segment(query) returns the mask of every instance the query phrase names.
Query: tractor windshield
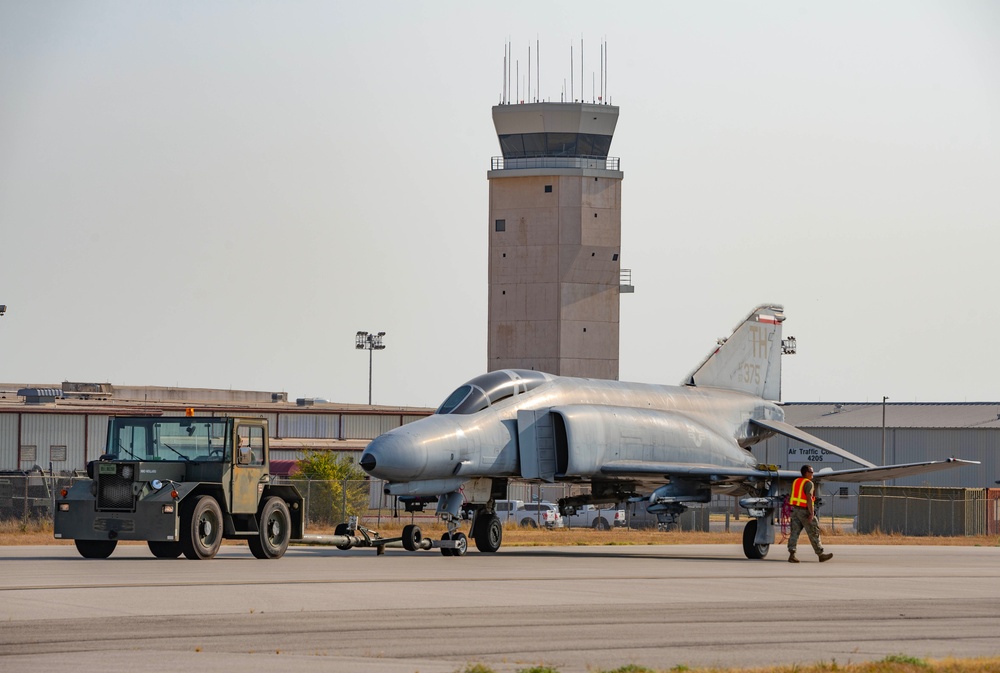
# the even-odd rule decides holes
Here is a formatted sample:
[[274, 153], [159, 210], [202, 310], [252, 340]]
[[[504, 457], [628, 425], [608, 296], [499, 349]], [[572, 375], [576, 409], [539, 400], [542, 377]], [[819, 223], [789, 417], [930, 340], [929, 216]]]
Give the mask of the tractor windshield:
[[227, 423], [226, 419], [178, 417], [174, 418], [151, 417], [147, 418], [111, 418], [105, 452], [118, 460], [223, 462], [231, 459], [231, 447], [228, 441]]

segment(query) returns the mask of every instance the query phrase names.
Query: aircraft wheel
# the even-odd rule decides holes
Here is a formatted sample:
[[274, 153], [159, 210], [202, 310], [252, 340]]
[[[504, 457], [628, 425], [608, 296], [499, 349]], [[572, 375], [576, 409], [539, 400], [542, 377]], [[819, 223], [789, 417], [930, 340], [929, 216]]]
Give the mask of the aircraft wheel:
[[155, 541], [151, 540], [147, 542], [150, 552], [157, 558], [168, 559], [173, 559], [177, 558], [181, 555], [182, 551], [180, 542], [172, 541]]
[[116, 548], [117, 540], [83, 540], [77, 539], [74, 544], [81, 556], [85, 558], [96, 559], [108, 558]]
[[520, 527], [525, 528], [537, 528], [537, 524], [535, 520], [526, 517], [520, 521]]
[[221, 544], [223, 532], [221, 509], [215, 499], [208, 495], [202, 495], [197, 498], [192, 505], [185, 508], [186, 516], [182, 515], [181, 524], [181, 540], [182, 550], [186, 558], [193, 560], [207, 560], [213, 558], [217, 553]]
[[768, 554], [770, 544], [755, 544], [755, 539], [757, 531], [757, 519], [751, 519], [744, 528], [742, 538], [744, 553], [748, 559], [757, 560], [763, 559]]
[[482, 517], [482, 519], [476, 522], [477, 528], [474, 537], [476, 548], [481, 552], [492, 553], [498, 551], [502, 543], [503, 531], [503, 527], [499, 518], [494, 514]]
[[[341, 523], [337, 524], [334, 534], [338, 536], [345, 536], [349, 535], [350, 530], [346, 521]], [[351, 548], [350, 544], [345, 545], [337, 544], [336, 547], [341, 550], [347, 550]]]
[[606, 519], [600, 517], [594, 521], [592, 525], [593, 529], [601, 531], [605, 531], [610, 530], [611, 527]]
[[410, 524], [403, 527], [402, 534], [402, 543], [404, 548], [408, 551], [416, 551], [423, 538], [420, 528], [414, 524]]
[[262, 559], [274, 559], [282, 557], [287, 549], [290, 538], [290, 516], [286, 503], [280, 497], [270, 497], [265, 502], [260, 514], [258, 524], [259, 536], [248, 539], [248, 545], [255, 558]]
[[457, 532], [451, 537], [456, 543], [457, 547], [451, 550], [453, 556], [464, 556], [468, 550], [468, 538], [463, 532]]
[[[440, 550], [443, 556], [450, 556], [455, 555], [456, 549], [445, 547], [441, 547]], [[446, 531], [442, 536], [442, 541], [452, 541], [452, 534]]]

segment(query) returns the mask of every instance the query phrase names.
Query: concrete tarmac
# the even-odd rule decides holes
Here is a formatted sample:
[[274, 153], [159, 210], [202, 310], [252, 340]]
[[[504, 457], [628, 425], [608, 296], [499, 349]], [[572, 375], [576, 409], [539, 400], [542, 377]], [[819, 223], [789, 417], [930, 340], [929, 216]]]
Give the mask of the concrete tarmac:
[[225, 546], [214, 561], [158, 560], [143, 546], [120, 546], [108, 560], [84, 560], [70, 546], [0, 547], [0, 672], [209, 670], [214, 671], [274, 670], [340, 673], [454, 673], [477, 661], [504, 673], [544, 663], [566, 673], [607, 670], [631, 663], [664, 670], [677, 666], [735, 666], [876, 660], [895, 654], [924, 658], [1000, 656], [1000, 547], [833, 546], [834, 560], [822, 564], [800, 543], [800, 565], [787, 564], [784, 549], [775, 547], [765, 561], [747, 561], [737, 545], [681, 545], [634, 547], [504, 548], [494, 555], [471, 551], [463, 558], [445, 557], [438, 552], [339, 550], [327, 547], [293, 547], [281, 560], [256, 561], [245, 546]]

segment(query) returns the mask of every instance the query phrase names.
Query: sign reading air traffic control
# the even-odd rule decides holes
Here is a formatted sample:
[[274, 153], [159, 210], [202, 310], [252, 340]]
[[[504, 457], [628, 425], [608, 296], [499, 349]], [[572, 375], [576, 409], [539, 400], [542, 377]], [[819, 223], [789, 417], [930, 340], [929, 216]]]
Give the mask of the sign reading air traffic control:
[[788, 453], [788, 463], [841, 463], [845, 460], [843, 457], [825, 450], [805, 445], [789, 446]]

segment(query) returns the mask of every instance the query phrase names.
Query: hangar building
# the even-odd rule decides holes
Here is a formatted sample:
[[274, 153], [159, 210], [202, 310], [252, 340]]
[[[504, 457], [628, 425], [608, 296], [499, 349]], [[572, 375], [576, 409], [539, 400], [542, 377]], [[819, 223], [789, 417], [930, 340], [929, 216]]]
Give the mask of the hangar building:
[[[951, 457], [977, 461], [982, 464], [888, 481], [888, 486], [910, 486], [994, 488], [1000, 478], [1000, 402], [950, 403], [891, 403], [885, 404], [884, 457], [883, 452], [883, 405], [879, 403], [785, 403], [785, 421], [876, 464], [893, 464], [947, 459]], [[805, 445], [782, 436], [775, 436], [756, 445], [752, 450], [761, 462], [795, 470], [807, 461], [814, 464], [818, 473], [823, 468], [843, 469], [854, 465], [850, 461]], [[857, 513], [859, 485], [825, 482], [821, 491], [834, 499], [829, 504], [837, 515], [853, 515]]]
[[357, 458], [371, 439], [386, 431], [430, 414], [432, 409], [339, 404], [313, 399], [288, 400], [286, 393], [183, 388], [114, 386], [107, 384], [65, 382], [61, 385], [27, 386], [0, 384], [0, 471], [40, 469], [44, 472], [65, 475], [84, 470], [88, 461], [98, 458], [104, 451], [109, 416], [118, 415], [162, 415], [183, 416], [187, 408], [194, 408], [197, 415], [258, 417], [268, 419], [272, 460], [297, 460], [305, 450], [338, 451]]

